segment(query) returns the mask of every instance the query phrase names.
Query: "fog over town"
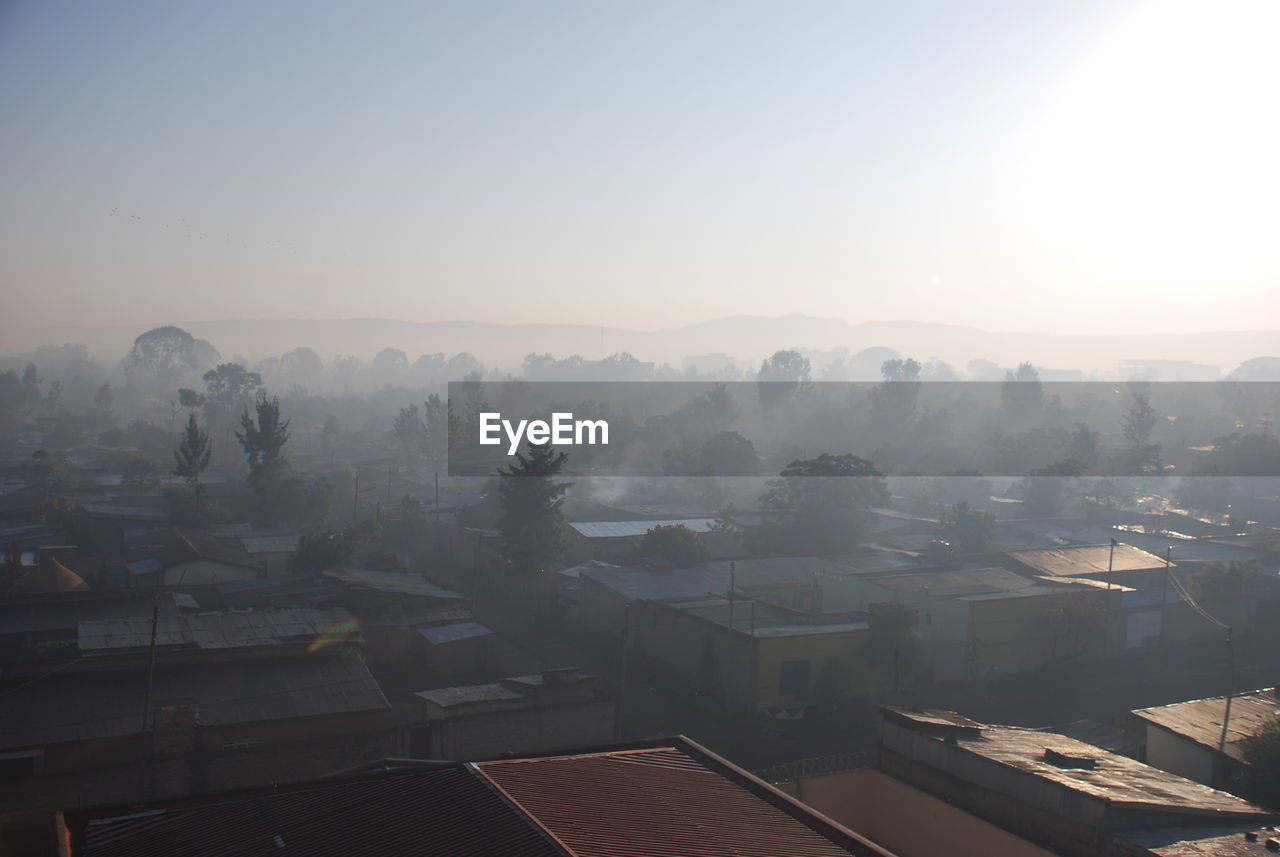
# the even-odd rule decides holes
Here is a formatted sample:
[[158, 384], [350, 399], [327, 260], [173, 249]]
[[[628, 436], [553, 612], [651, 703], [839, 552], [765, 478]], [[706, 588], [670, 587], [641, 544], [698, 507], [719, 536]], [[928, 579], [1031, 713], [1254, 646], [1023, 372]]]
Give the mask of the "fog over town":
[[483, 854], [1248, 855], [1280, 850], [1280, 261], [1277, 252], [1280, 128], [1273, 111], [1278, 10], [1264, 0], [1042, 3], [582, 4], [18, 3], [0, 10], [0, 617], [0, 855]]

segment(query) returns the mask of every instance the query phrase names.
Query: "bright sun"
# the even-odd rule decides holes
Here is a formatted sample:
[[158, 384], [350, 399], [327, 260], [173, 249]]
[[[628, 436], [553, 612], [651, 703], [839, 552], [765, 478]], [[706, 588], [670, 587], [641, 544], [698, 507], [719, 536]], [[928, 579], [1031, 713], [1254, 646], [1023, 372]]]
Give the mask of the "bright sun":
[[1107, 279], [1165, 278], [1163, 288], [1194, 283], [1210, 286], [1225, 277], [1257, 281], [1280, 274], [1280, 4], [1277, 0], [1229, 0], [1214, 2], [1173, 1], [1148, 4], [1112, 32], [1070, 81], [1034, 135], [1017, 183], [1018, 212], [1038, 241], [1086, 271]]

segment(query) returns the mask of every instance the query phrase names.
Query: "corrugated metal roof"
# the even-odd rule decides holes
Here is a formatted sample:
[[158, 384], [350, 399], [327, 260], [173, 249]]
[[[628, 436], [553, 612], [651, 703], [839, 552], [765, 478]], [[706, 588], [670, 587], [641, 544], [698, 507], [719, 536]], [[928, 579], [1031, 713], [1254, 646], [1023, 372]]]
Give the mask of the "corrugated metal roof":
[[[1136, 710], [1134, 714], [1143, 719], [1202, 746], [1217, 750], [1221, 741], [1223, 724], [1227, 712], [1226, 697], [1214, 697]], [[1280, 703], [1275, 688], [1270, 688], [1232, 697], [1224, 753], [1236, 759], [1242, 759], [1240, 742], [1256, 733], [1266, 723], [1280, 716]]]
[[[195, 704], [200, 726], [217, 726], [277, 719], [386, 709], [390, 706], [361, 658], [353, 651], [340, 656], [311, 655], [296, 658], [246, 661], [228, 660], [217, 665], [195, 664], [160, 667], [156, 670], [152, 698], [159, 705], [173, 699]], [[141, 704], [145, 697], [146, 673], [145, 669], [53, 675], [0, 699], [0, 748], [11, 749], [133, 735], [141, 731]]]
[[111, 815], [102, 813], [74, 815], [69, 819], [79, 857], [134, 857], [141, 854], [182, 854], [186, 857], [275, 857], [282, 854], [300, 854], [312, 857], [348, 857], [365, 853], [386, 857], [473, 857], [477, 855], [524, 857], [552, 857], [566, 853], [554, 846], [536, 826], [514, 809], [481, 778], [460, 766], [451, 768], [294, 788], [271, 794], [217, 798]]
[[[718, 561], [702, 565], [679, 569], [657, 570], [643, 566], [610, 566], [591, 568], [583, 567], [579, 576], [601, 583], [629, 599], [666, 600], [727, 593], [731, 577], [731, 562]], [[755, 558], [736, 561], [735, 583], [738, 589], [812, 581], [815, 576], [825, 572], [848, 573], [854, 570], [846, 560], [828, 557], [808, 556]]]
[[763, 857], [855, 854], [868, 857], [891, 855], [690, 742], [677, 738], [659, 745], [581, 755], [460, 765], [412, 772], [360, 773], [353, 778], [284, 788], [267, 793], [243, 793], [89, 812], [69, 812], [66, 819], [73, 854], [82, 857], [131, 857], [138, 854], [183, 854], [189, 857], [273, 857], [283, 852], [322, 857], [375, 854], [385, 857], [472, 857], [476, 855], [535, 857], [659, 857]]
[[[163, 616], [156, 627], [158, 646], [212, 649], [278, 645], [313, 641], [337, 623], [350, 619], [350, 614], [341, 608], [332, 610], [294, 609], [201, 613]], [[79, 624], [79, 649], [86, 653], [101, 653], [113, 650], [150, 647], [152, 627], [151, 616], [86, 621]]]
[[390, 593], [454, 600], [463, 600], [464, 596], [435, 585], [419, 574], [345, 568], [324, 571], [324, 577], [341, 582], [350, 586]]
[[707, 533], [716, 525], [717, 518], [690, 518], [686, 519], [585, 522], [572, 522], [568, 525], [585, 538], [622, 538], [643, 536], [650, 530], [658, 526], [683, 526], [697, 533]]
[[162, 616], [176, 613], [174, 593], [167, 591], [145, 593], [135, 590], [115, 590], [89, 591], [81, 590], [74, 592], [0, 596], [0, 631], [7, 634], [59, 631], [75, 634], [81, 622], [111, 617], [146, 617], [149, 621], [158, 600]]
[[444, 707], [489, 702], [500, 702], [526, 698], [527, 694], [516, 691], [501, 683], [490, 683], [477, 685], [445, 687], [416, 692], [414, 695], [440, 707]]
[[[979, 737], [958, 736], [958, 748], [1080, 793], [1105, 800], [1114, 806], [1133, 808], [1151, 808], [1190, 813], [1198, 812], [1232, 814], [1247, 816], [1265, 813], [1262, 809], [1240, 798], [1063, 735], [1013, 727], [983, 725]], [[1047, 749], [1071, 758], [1092, 760], [1092, 767], [1061, 767], [1045, 759]]]
[[82, 510], [95, 517], [140, 520], [161, 523], [169, 522], [169, 516], [167, 512], [158, 508], [115, 505], [111, 504], [97, 504], [91, 503], [82, 505]]
[[251, 554], [272, 553], [291, 553], [296, 550], [301, 535], [296, 533], [291, 535], [261, 536], [242, 538], [240, 542], [245, 551]]
[[1165, 564], [1163, 558], [1123, 542], [1116, 544], [1113, 558], [1110, 544], [1069, 546], [1051, 549], [1010, 551], [1006, 555], [1038, 573], [1056, 576], [1077, 576], [1115, 571], [1132, 571], [1154, 569], [1163, 569]]
[[1034, 586], [1034, 582], [1026, 577], [1003, 568], [983, 568], [942, 571], [927, 571], [908, 573], [896, 573], [867, 578], [868, 581], [890, 591], [904, 593], [927, 593], [933, 596], [941, 597], [1009, 592]]
[[1124, 754], [1135, 751], [1145, 744], [1143, 735], [1091, 720], [1083, 719], [1043, 730], [1060, 734], [1115, 753]]
[[493, 631], [484, 625], [476, 622], [463, 622], [454, 624], [419, 629], [418, 633], [433, 645], [440, 645], [461, 640], [484, 636], [492, 635]]
[[475, 767], [578, 857], [668, 857], [672, 855], [727, 857], [734, 855], [783, 855], [794, 857], [848, 855], [852, 850], [810, 827], [739, 782], [735, 782], [676, 747], [610, 752], [581, 756], [477, 763]]

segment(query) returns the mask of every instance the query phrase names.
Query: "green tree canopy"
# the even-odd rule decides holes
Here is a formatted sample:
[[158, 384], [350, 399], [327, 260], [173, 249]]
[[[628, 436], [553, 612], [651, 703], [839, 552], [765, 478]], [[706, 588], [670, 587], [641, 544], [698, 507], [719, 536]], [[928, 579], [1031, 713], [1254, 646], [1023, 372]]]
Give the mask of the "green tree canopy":
[[850, 454], [838, 455], [824, 454], [814, 459], [794, 461], [781, 471], [780, 478], [770, 481], [761, 499], [763, 506], [774, 518], [765, 529], [765, 548], [773, 553], [787, 555], [824, 554], [845, 554], [856, 549], [867, 527], [866, 513], [869, 508], [889, 504], [889, 494], [883, 478], [871, 462]]
[[278, 398], [259, 394], [255, 406], [257, 421], [250, 417], [247, 406], [243, 411], [241, 419], [242, 429], [236, 431], [236, 437], [244, 450], [250, 467], [249, 481], [256, 489], [265, 484], [288, 464], [282, 449], [290, 437], [288, 420], [282, 420]]
[[199, 484], [200, 475], [209, 465], [212, 452], [212, 445], [208, 433], [200, 429], [195, 414], [190, 413], [181, 444], [174, 453], [175, 467], [172, 474], [182, 477], [190, 485], [195, 486]]
[[640, 556], [655, 556], [664, 558], [679, 568], [688, 567], [705, 563], [708, 557], [708, 549], [703, 538], [687, 526], [678, 525], [658, 525], [650, 529], [641, 540], [637, 550]]
[[562, 471], [567, 458], [566, 453], [556, 451], [549, 445], [529, 445], [526, 452], [517, 452], [514, 464], [498, 470], [498, 491], [501, 507], [497, 528], [501, 536], [501, 554], [522, 585], [539, 601], [551, 597], [550, 584], [553, 565], [568, 545], [567, 528], [563, 516], [564, 495], [570, 484], [556, 478]]

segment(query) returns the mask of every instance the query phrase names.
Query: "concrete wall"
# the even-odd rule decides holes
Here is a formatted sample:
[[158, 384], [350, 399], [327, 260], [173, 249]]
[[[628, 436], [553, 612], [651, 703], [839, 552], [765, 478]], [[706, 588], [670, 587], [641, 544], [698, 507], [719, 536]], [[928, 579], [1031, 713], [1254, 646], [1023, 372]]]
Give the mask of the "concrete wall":
[[1207, 785], [1214, 785], [1215, 768], [1213, 751], [1152, 724], [1148, 723], [1146, 727], [1146, 762], [1152, 766]]
[[507, 752], [521, 755], [562, 750], [578, 747], [606, 744], [613, 740], [614, 708], [612, 702], [599, 700], [578, 704], [550, 706], [534, 706], [510, 711], [466, 716], [431, 721], [431, 757], [440, 759], [473, 760], [496, 758]]
[[877, 770], [863, 770], [805, 779], [781, 786], [782, 790], [836, 821], [882, 845], [901, 857], [992, 857], [1053, 857], [1052, 853], [1007, 831]]

